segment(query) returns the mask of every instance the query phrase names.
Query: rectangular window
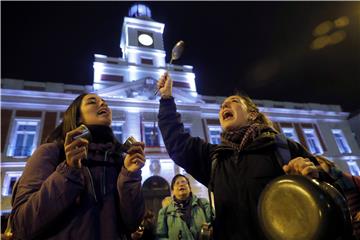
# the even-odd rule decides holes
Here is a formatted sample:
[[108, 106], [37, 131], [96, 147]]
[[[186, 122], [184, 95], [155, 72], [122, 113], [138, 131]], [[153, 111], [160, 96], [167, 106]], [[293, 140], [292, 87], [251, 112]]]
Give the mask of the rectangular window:
[[360, 171], [359, 167], [355, 161], [347, 161], [347, 162], [351, 175], [358, 176], [360, 176]]
[[7, 152], [7, 156], [18, 157], [27, 157], [31, 155], [36, 148], [37, 140], [38, 136], [39, 120], [22, 119], [15, 119], [13, 128], [11, 134], [10, 144]]
[[160, 145], [160, 137], [159, 130], [156, 124], [154, 127], [154, 125], [146, 124], [144, 127], [144, 133], [145, 145], [149, 147], [159, 147]]
[[112, 125], [113, 132], [115, 136], [120, 143], [123, 143], [123, 122], [113, 122]]
[[219, 126], [209, 126], [209, 135], [210, 143], [215, 144], [220, 144], [221, 140], [221, 127]]
[[337, 145], [341, 154], [347, 154], [351, 153], [351, 150], [343, 133], [342, 130], [338, 129], [332, 129], [332, 132], [335, 139]]
[[188, 88], [190, 88], [190, 84], [186, 82], [184, 82], [174, 81], [173, 83], [173, 87]]
[[104, 74], [103, 74], [101, 74], [100, 79], [102, 81], [107, 81], [122, 82], [124, 81], [124, 77], [121, 75]]
[[299, 142], [299, 141], [298, 137], [294, 128], [281, 128], [286, 137], [294, 141]]
[[5, 196], [10, 196], [12, 193], [15, 182], [19, 179], [22, 174], [22, 172], [20, 171], [7, 171], [5, 174], [3, 183], [2, 188], [2, 195]]
[[184, 132], [190, 134], [191, 134], [191, 124], [184, 124]]
[[153, 65], [153, 60], [151, 59], [145, 58], [141, 58], [141, 64]]
[[316, 154], [322, 154], [323, 152], [321, 145], [314, 129], [303, 129], [307, 144], [309, 149], [311, 153]]

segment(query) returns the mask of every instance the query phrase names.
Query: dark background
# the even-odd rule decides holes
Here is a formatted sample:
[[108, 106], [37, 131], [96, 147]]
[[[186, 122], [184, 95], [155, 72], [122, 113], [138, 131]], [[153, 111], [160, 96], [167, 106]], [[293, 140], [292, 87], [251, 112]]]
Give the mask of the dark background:
[[[204, 95], [226, 96], [232, 94], [236, 88], [255, 99], [263, 99], [298, 102], [310, 102], [341, 105], [343, 110], [351, 112], [360, 109], [360, 2], [144, 2], [150, 7], [154, 21], [165, 23], [164, 41], [168, 62], [172, 47], [179, 40], [184, 40], [186, 45], [182, 58], [174, 63], [194, 66], [198, 93]], [[5, 2], [1, 1], [1, 77], [37, 81], [44, 81], [83, 84], [92, 84], [94, 54], [101, 54], [113, 57], [121, 57], [120, 39], [123, 20], [133, 2]], [[333, 21], [342, 16], [347, 16], [350, 20], [349, 25], [343, 28], [347, 35], [343, 42], [317, 50], [311, 50], [310, 45], [315, 38], [312, 33], [315, 27], [326, 20]]]

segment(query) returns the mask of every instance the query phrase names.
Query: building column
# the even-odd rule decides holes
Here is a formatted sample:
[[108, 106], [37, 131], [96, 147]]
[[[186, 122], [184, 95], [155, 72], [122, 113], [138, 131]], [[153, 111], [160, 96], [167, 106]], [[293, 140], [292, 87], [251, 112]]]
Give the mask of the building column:
[[140, 112], [126, 112], [125, 115], [125, 122], [123, 126], [124, 142], [128, 137], [133, 136], [137, 141], [141, 141], [141, 134], [142, 136], [141, 129], [142, 129], [141, 125], [140, 116]]

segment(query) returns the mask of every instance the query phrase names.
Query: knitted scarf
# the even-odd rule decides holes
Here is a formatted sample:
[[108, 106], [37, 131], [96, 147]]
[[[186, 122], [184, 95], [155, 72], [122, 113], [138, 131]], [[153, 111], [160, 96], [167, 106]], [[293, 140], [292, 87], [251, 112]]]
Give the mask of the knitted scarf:
[[183, 221], [185, 221], [188, 227], [190, 227], [191, 221], [191, 208], [192, 194], [190, 194], [190, 195], [187, 199], [183, 200], [180, 200], [174, 197], [174, 204], [177, 210], [177, 212], [179, 212], [181, 217]]
[[276, 133], [276, 131], [272, 128], [266, 125], [257, 123], [252, 123], [254, 124], [244, 126], [239, 128], [240, 129], [229, 131], [225, 131], [221, 133], [221, 142], [226, 145], [228, 145], [238, 150], [238, 151], [242, 151], [245, 148], [264, 132]]

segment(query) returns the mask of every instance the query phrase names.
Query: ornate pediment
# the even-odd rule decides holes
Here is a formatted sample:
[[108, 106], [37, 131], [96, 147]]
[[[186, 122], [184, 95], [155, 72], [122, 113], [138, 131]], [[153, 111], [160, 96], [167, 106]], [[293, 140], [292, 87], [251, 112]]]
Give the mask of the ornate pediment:
[[[129, 82], [119, 83], [119, 84], [97, 90], [97, 94], [104, 96], [114, 97], [129, 98], [133, 98], [141, 100], [153, 100], [158, 99], [161, 97], [155, 94], [157, 88], [156, 84], [157, 80], [151, 77], [147, 77], [141, 79]], [[180, 100], [182, 102], [190, 103], [203, 102], [198, 98], [193, 96], [192, 93], [175, 87], [173, 87], [173, 95], [176, 100]]]

